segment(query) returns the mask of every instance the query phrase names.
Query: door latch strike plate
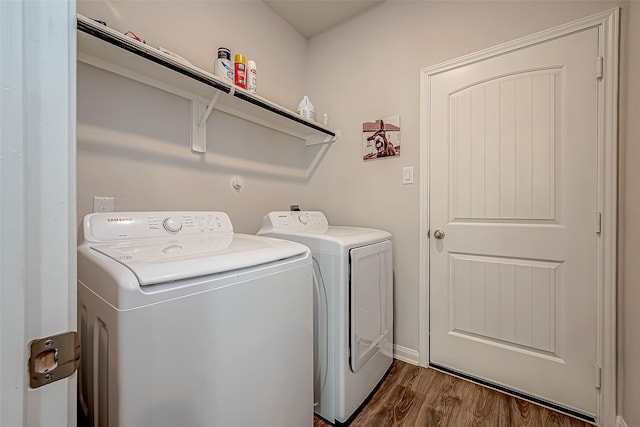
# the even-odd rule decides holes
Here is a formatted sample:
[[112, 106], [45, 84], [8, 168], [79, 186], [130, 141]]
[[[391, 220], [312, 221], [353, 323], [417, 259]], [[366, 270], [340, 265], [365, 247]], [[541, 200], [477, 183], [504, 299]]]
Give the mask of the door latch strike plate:
[[70, 332], [31, 341], [30, 346], [29, 371], [30, 383], [30, 388], [37, 388], [70, 376], [75, 372], [79, 364], [80, 356], [80, 346], [78, 340], [77, 331]]

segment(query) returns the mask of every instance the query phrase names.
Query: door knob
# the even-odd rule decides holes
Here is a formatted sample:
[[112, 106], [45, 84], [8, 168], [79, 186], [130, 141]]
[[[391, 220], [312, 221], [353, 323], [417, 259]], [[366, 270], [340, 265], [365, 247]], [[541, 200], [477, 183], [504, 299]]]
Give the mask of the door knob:
[[434, 234], [433, 234], [436, 239], [443, 239], [445, 236], [445, 232], [439, 229], [437, 230], [435, 230]]

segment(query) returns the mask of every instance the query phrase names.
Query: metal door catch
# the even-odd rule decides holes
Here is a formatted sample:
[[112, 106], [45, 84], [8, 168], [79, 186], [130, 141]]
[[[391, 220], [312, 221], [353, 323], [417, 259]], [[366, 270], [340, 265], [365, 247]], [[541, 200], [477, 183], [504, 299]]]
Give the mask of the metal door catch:
[[29, 373], [30, 379], [30, 388], [37, 388], [42, 386], [70, 376], [75, 372], [78, 366], [80, 358], [80, 348], [77, 333], [74, 331], [58, 335], [35, 340], [30, 343]]

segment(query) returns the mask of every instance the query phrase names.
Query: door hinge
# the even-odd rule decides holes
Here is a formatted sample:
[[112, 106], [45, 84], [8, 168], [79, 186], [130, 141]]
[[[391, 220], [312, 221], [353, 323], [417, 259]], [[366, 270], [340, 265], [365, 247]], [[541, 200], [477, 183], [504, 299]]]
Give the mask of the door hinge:
[[600, 56], [597, 59], [597, 67], [596, 78], [598, 79], [602, 79], [603, 77], [603, 66], [604, 58]]
[[601, 387], [602, 373], [602, 369], [600, 366], [596, 365], [595, 368], [595, 387], [596, 389], [600, 389]]
[[601, 212], [597, 212], [596, 214], [595, 223], [595, 231], [598, 235], [599, 234], [601, 233], [602, 223], [602, 216]]
[[77, 334], [75, 331], [65, 333], [31, 341], [30, 346], [29, 370], [30, 384], [30, 388], [37, 388], [70, 376], [75, 372], [78, 366], [80, 358], [80, 347]]

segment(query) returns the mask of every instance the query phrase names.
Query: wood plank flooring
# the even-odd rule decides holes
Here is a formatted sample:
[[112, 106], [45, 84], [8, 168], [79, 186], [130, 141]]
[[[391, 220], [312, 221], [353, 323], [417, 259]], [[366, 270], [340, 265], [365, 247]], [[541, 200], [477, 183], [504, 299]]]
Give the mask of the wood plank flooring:
[[[481, 386], [465, 380], [428, 368], [419, 367], [403, 362], [395, 360], [389, 373], [377, 391], [349, 426], [384, 427], [398, 426], [429, 427], [434, 426], [450, 427], [482, 426], [491, 427], [552, 427], [592, 427], [591, 424], [558, 413], [540, 406]], [[332, 425], [315, 416], [314, 427], [322, 427]]]

